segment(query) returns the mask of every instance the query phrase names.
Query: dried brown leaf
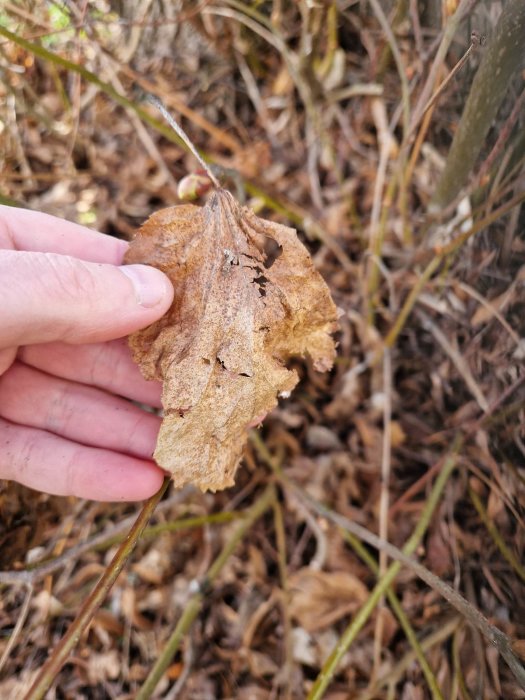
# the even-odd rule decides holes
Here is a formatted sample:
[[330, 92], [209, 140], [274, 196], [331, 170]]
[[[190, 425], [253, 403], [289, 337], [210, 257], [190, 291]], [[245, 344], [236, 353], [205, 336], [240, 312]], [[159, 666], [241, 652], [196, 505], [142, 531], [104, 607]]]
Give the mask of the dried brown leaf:
[[175, 486], [193, 483], [203, 490], [216, 490], [231, 486], [249, 428], [257, 424], [276, 404], [278, 394], [290, 392], [298, 381], [297, 372], [286, 368], [285, 363], [292, 356], [310, 356], [317, 371], [330, 370], [335, 356], [335, 345], [331, 335], [337, 327], [337, 312], [326, 285], [316, 270], [306, 249], [299, 241], [294, 230], [259, 218], [248, 208], [242, 208], [228, 191], [217, 190], [204, 207], [184, 205], [164, 209], [153, 215], [137, 233], [126, 256], [126, 263], [147, 263], [164, 271], [174, 283], [175, 297], [171, 308], [159, 321], [131, 336], [129, 344], [145, 378], [163, 380], [164, 417], [154, 457], [159, 465], [171, 472]]
[[368, 590], [361, 580], [349, 572], [341, 571], [328, 572], [315, 570], [305, 567], [291, 575], [289, 579], [290, 594], [289, 613], [308, 632], [314, 632], [320, 629], [327, 627], [343, 617], [354, 613], [366, 600], [368, 596]]
[[118, 653], [116, 649], [111, 649], [100, 653], [91, 650], [86, 666], [87, 675], [90, 683], [93, 686], [104, 681], [117, 679], [121, 669]]

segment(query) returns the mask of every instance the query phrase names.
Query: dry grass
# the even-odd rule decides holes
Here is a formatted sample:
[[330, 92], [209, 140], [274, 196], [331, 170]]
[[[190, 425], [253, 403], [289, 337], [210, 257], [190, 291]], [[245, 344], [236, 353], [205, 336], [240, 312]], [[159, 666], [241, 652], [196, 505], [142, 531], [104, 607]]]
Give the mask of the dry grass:
[[[296, 225], [343, 312], [336, 369], [326, 378], [297, 362], [302, 381], [294, 395], [269, 416], [249, 447], [235, 488], [219, 494], [169, 493], [157, 509], [154, 529], [149, 530], [57, 679], [49, 698], [134, 698], [175, 629], [174, 654], [154, 693], [163, 698], [260, 700], [274, 698], [488, 700], [525, 698], [525, 693], [491, 644], [411, 568], [361, 543], [333, 513], [416, 553], [417, 560], [464, 597], [523, 650], [525, 610], [523, 555], [525, 539], [524, 299], [525, 242], [519, 205], [523, 184], [523, 139], [511, 136], [496, 159], [488, 188], [442, 218], [427, 211], [477, 60], [475, 52], [427, 114], [426, 131], [409, 126], [440, 37], [410, 10], [406, 18], [385, 17], [394, 30], [389, 47], [377, 13], [361, 2], [244, 3], [232, 0], [180, 4], [149, 0], [112, 4], [101, 0], [69, 4], [4, 2], [0, 24], [34, 46], [1, 38], [2, 198], [82, 223], [125, 238], [155, 209], [178, 202], [176, 183], [197, 166], [140, 96], [144, 91], [157, 95], [175, 115], [229, 188], [264, 216]], [[20, 699], [108, 563], [134, 508], [47, 497], [7, 483], [0, 489], [0, 568], [18, 572], [37, 559], [62, 557], [48, 566], [38, 564], [29, 577], [31, 588], [0, 573], [0, 697]], [[439, 75], [442, 80], [467, 49], [470, 28], [463, 23]], [[403, 101], [396, 61], [402, 63], [409, 101]], [[496, 19], [482, 7], [476, 21], [489, 27]], [[418, 136], [414, 147], [401, 147], [404, 135]], [[512, 93], [500, 119], [512, 113]], [[484, 157], [498, 139], [490, 133]]]

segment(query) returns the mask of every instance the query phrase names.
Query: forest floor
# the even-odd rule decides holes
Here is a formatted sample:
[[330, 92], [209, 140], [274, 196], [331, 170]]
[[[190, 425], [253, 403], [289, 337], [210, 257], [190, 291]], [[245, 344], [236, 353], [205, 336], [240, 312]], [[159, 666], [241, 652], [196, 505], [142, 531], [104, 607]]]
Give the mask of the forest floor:
[[[171, 3], [154, 0], [125, 3], [99, 1], [74, 3], [4, 2], [0, 24], [31, 44], [0, 38], [0, 124], [4, 164], [0, 176], [1, 202], [37, 209], [128, 240], [152, 211], [179, 203], [177, 183], [200, 168], [142, 96], [149, 92], [160, 98], [236, 197], [262, 217], [297, 228], [341, 311], [337, 359], [333, 371], [320, 375], [307, 360], [293, 360], [301, 383], [253, 433], [233, 488], [212, 495], [189, 488], [167, 492], [133, 555], [46, 697], [51, 698], [134, 698], [179, 621], [203, 591], [196, 618], [184, 626], [182, 640], [153, 696], [188, 700], [349, 699], [517, 700], [525, 694], [494, 646], [408, 564], [404, 563], [389, 587], [375, 588], [392, 564], [392, 554], [359, 543], [352, 522], [402, 549], [410, 539], [413, 556], [508, 636], [522, 655], [525, 637], [525, 443], [524, 300], [525, 240], [514, 214], [490, 224], [440, 260], [431, 275], [427, 267], [464, 223], [487, 212], [490, 202], [472, 203], [449, 228], [429, 213], [429, 205], [479, 59], [475, 53], [439, 99], [418, 149], [401, 150], [403, 104], [398, 73], [376, 15], [364, 2], [236, 2]], [[34, 565], [31, 588], [0, 578], [0, 698], [21, 699], [108, 563], [138, 510], [137, 505], [107, 504], [41, 495], [10, 482], [0, 485], [0, 571], [18, 571]], [[441, 34], [413, 14], [393, 22], [414, 108]], [[468, 47], [471, 21], [463, 23], [440, 74], [443, 79]], [[60, 563], [49, 571], [36, 562], [60, 556]], [[402, 172], [403, 199], [390, 187]]]

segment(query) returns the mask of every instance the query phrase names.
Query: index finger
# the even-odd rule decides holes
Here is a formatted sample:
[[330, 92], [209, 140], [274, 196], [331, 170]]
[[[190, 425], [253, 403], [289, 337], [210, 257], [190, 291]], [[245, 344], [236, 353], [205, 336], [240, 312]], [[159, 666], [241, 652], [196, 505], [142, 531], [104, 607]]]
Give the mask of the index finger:
[[46, 214], [29, 210], [0, 205], [0, 248], [37, 252], [52, 252], [70, 256], [90, 262], [108, 263], [116, 265], [120, 265], [128, 245], [126, 242], [89, 229], [77, 224]]

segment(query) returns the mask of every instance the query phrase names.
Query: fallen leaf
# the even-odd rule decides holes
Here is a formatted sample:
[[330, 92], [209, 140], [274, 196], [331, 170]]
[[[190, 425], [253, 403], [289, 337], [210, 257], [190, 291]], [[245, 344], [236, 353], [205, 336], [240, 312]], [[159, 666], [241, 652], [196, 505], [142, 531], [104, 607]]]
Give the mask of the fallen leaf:
[[325, 283], [315, 268], [308, 252], [292, 229], [258, 218], [249, 208], [242, 208], [229, 192], [221, 189], [213, 193], [206, 206], [182, 205], [161, 210], [150, 217], [137, 233], [126, 255], [125, 262], [150, 264], [165, 272], [174, 284], [175, 296], [171, 308], [160, 320], [130, 337], [132, 353], [146, 379], [162, 379], [164, 416], [154, 455], [156, 462], [171, 473], [176, 486], [193, 483], [203, 490], [217, 490], [232, 485], [249, 428], [257, 425], [276, 404], [278, 395], [289, 393], [298, 382], [297, 372], [286, 368], [285, 363], [292, 356], [311, 356], [315, 370], [324, 371], [331, 369], [335, 355], [335, 345], [331, 334], [337, 329], [337, 311]]
[[118, 678], [121, 668], [118, 653], [116, 649], [112, 649], [99, 653], [91, 650], [86, 666], [87, 674], [89, 681], [92, 686], [108, 680], [113, 680]]
[[149, 549], [146, 553], [139, 561], [133, 564], [133, 572], [139, 576], [145, 582], [157, 585], [161, 584], [171, 562], [167, 554], [159, 549]]
[[21, 669], [19, 673], [17, 673], [17, 677], [11, 677], [3, 679], [0, 683], [0, 697], [5, 698], [22, 698], [33, 684], [41, 668], [38, 667], [34, 669]]
[[253, 649], [246, 650], [248, 664], [251, 674], [256, 678], [262, 678], [265, 676], [273, 676], [278, 672], [279, 668], [274, 660], [269, 655]]
[[289, 577], [290, 596], [289, 611], [292, 618], [298, 621], [302, 628], [310, 633], [329, 626], [341, 618], [354, 613], [366, 600], [368, 596], [368, 590], [359, 578], [347, 572], [341, 571], [328, 572], [318, 571], [305, 567], [296, 572]]

